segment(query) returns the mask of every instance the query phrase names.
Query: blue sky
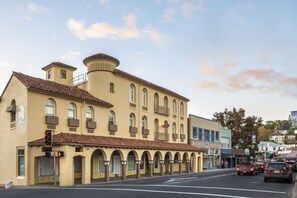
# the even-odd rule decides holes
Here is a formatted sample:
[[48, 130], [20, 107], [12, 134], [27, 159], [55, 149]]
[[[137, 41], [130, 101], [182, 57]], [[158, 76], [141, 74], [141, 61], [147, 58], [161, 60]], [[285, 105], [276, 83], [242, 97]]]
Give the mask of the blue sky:
[[119, 59], [121, 64], [117, 68], [176, 92], [190, 99], [188, 112], [206, 118], [212, 118], [214, 112], [220, 112], [234, 107], [246, 109], [246, 116], [254, 115], [267, 120], [287, 119], [291, 110], [297, 110], [297, 11], [297, 1], [293, 0], [158, 0], [139, 1], [135, 0], [78, 0], [24, 1], [11, 0], [1, 4], [0, 11], [0, 92], [2, 92], [12, 72], [17, 71], [37, 77], [44, 78], [45, 75], [41, 68], [54, 61], [60, 61], [78, 68], [75, 75], [86, 73], [86, 68], [81, 61], [86, 57], [98, 53], [106, 53]]

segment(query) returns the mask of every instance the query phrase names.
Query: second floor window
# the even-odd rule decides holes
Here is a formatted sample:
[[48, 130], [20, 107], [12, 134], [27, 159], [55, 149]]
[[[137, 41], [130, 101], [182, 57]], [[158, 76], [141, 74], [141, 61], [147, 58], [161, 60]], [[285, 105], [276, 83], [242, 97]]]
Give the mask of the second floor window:
[[131, 127], [135, 127], [135, 116], [132, 112], [130, 115], [130, 125]]
[[110, 83], [110, 92], [113, 93], [115, 92], [115, 87], [114, 83]]
[[172, 133], [175, 134], [176, 134], [176, 123], [173, 123], [172, 126]]
[[180, 126], [180, 134], [184, 134], [184, 127], [182, 123]]
[[115, 125], [115, 114], [112, 110], [111, 112], [110, 110], [108, 120], [109, 125]]
[[87, 109], [86, 113], [86, 117], [88, 121], [93, 121], [94, 119], [94, 112], [93, 108], [89, 106]]
[[76, 108], [75, 104], [71, 103], [68, 105], [68, 118], [72, 119], [76, 119]]
[[143, 116], [142, 119], [142, 127], [143, 129], [147, 129], [147, 120], [146, 116]]
[[47, 99], [46, 103], [46, 107], [45, 112], [47, 116], [55, 116], [56, 106], [55, 101], [52, 99]]
[[131, 103], [135, 103], [136, 98], [135, 100], [136, 93], [136, 90], [134, 85], [132, 83], [130, 86], [130, 101]]

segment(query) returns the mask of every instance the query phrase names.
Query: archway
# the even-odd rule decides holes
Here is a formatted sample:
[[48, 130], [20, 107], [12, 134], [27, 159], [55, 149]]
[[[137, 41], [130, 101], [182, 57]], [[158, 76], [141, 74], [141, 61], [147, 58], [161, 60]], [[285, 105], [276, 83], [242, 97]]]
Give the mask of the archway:
[[91, 158], [91, 180], [94, 181], [98, 180], [99, 179], [103, 179], [105, 176], [105, 166], [104, 159], [106, 159], [106, 156], [103, 150], [98, 149], [94, 151]]
[[146, 151], [142, 154], [140, 166], [140, 170], [142, 175], [149, 175], [150, 167], [149, 163], [150, 157], [148, 152]]

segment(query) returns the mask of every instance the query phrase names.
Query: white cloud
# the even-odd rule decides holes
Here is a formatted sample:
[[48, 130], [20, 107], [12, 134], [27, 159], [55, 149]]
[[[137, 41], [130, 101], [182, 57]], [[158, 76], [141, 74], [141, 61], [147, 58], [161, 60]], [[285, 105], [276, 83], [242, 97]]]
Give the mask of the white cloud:
[[108, 5], [110, 2], [110, 0], [99, 0], [99, 4], [103, 6]]
[[81, 52], [75, 51], [71, 51], [67, 52], [67, 53], [62, 55], [61, 58], [63, 60], [67, 60], [68, 61], [73, 60], [77, 57], [81, 55]]
[[12, 68], [16, 67], [14, 65], [9, 63], [5, 61], [0, 60], [0, 67]]
[[137, 27], [136, 22], [136, 16], [130, 13], [128, 16], [123, 17], [124, 25], [121, 27], [117, 27], [110, 24], [106, 22], [101, 22], [93, 24], [88, 27], [85, 27], [85, 21], [79, 21], [71, 18], [68, 22], [68, 27], [73, 35], [78, 38], [84, 40], [94, 38], [99, 38], [122, 39], [138, 39], [142, 38], [145, 39], [147, 38], [155, 41], [160, 39], [160, 35], [158, 31], [157, 31], [152, 27], [148, 27], [142, 30]]
[[165, 10], [163, 14], [163, 18], [168, 22], [174, 22], [175, 18], [179, 15], [186, 18], [191, 18], [192, 16], [195, 12], [199, 12], [203, 10], [203, 0], [182, 0], [184, 1], [178, 0], [170, 0], [169, 2], [175, 5], [173, 6], [175, 7], [171, 7]]
[[26, 5], [27, 9], [28, 9], [33, 12], [35, 12], [48, 11], [50, 10], [46, 7], [38, 5], [34, 3], [29, 3]]

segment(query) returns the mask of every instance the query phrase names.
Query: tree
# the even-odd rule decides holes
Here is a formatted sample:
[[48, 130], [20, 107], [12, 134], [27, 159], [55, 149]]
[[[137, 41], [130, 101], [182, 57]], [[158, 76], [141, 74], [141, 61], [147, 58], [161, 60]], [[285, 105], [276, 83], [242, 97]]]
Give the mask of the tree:
[[214, 118], [213, 119], [220, 122], [222, 127], [226, 127], [231, 130], [232, 136], [232, 145], [235, 147], [243, 149], [248, 148], [253, 151], [255, 148], [252, 144], [252, 135], [257, 133], [258, 128], [261, 126], [263, 121], [261, 117], [259, 118], [255, 116], [250, 116], [246, 118], [245, 117], [245, 110], [241, 108], [238, 109], [234, 108], [232, 110], [228, 110], [227, 108], [222, 112], [217, 112], [213, 114]]
[[263, 126], [262, 126], [258, 128], [258, 133], [257, 140], [258, 142], [263, 141], [269, 141], [269, 138], [270, 130], [267, 129]]

